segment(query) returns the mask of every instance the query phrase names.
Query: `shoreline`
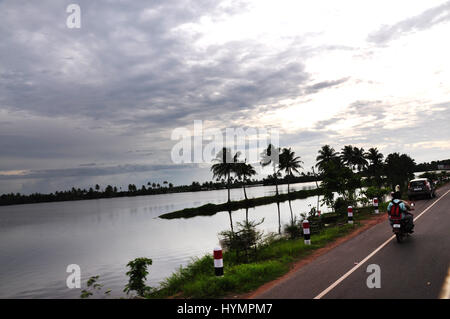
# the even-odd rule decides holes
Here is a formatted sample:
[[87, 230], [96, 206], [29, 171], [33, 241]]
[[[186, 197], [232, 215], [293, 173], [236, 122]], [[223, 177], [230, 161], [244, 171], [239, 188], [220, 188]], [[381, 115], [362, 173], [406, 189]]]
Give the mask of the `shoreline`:
[[[17, 193], [12, 193], [0, 194], [0, 207], [7, 206], [15, 206], [22, 205], [46, 203], [67, 202], [89, 200], [107, 199], [116, 198], [126, 198], [147, 196], [166, 195], [185, 193], [192, 193], [216, 191], [223, 191], [228, 189], [225, 186], [207, 189], [202, 188], [196, 189], [181, 189], [185, 186], [176, 186], [172, 189], [168, 188], [153, 189], [148, 189], [144, 191], [140, 189], [134, 192], [124, 191], [108, 194], [96, 191], [90, 193], [83, 189], [86, 192], [78, 197], [68, 198], [55, 198], [62, 195], [60, 194], [66, 192], [67, 196], [71, 196], [70, 191], [63, 191], [58, 195], [55, 194], [59, 192], [45, 194], [28, 194], [28, 195]], [[246, 185], [246, 188], [273, 186], [276, 184], [266, 184], [260, 181], [258, 183]], [[21, 199], [16, 202], [8, 202], [7, 196], [19, 196]], [[290, 182], [291, 185], [297, 184], [310, 183], [315, 181], [300, 181]], [[238, 189], [242, 188], [242, 184], [232, 185], [229, 189]], [[279, 186], [289, 184], [283, 181], [277, 185]], [[36, 196], [41, 198], [32, 198]]]
[[[347, 224], [347, 216], [340, 216], [330, 226], [322, 228], [320, 232], [311, 235], [312, 245], [305, 245], [303, 237], [295, 239], [289, 239], [285, 235], [259, 248], [260, 259], [248, 263], [235, 261], [234, 252], [224, 251], [224, 257], [225, 276], [217, 279], [212, 268], [213, 259], [210, 254], [197, 258], [191, 263], [175, 272], [164, 280], [158, 288], [146, 298], [188, 299], [193, 298], [222, 298], [226, 299], [243, 298], [249, 298], [263, 287], [270, 286], [292, 273], [296, 267], [300, 267], [322, 254], [334, 248], [341, 243], [350, 239], [371, 227], [375, 223], [382, 222], [386, 216], [380, 210], [380, 216], [374, 215], [371, 206], [366, 206], [355, 211], [355, 224]], [[312, 218], [308, 219], [312, 222]]]

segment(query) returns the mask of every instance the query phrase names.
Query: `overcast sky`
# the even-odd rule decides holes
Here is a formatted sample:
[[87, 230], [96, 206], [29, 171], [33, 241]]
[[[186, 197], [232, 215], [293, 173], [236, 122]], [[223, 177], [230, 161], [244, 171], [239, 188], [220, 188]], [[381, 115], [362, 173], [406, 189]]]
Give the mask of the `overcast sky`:
[[[396, 151], [409, 154], [419, 162], [450, 158], [450, 1], [310, 1], [256, 0], [252, 1], [172, 0], [150, 1], [128, 0], [38, 0], [0, 0], [0, 192], [51, 192], [72, 187], [113, 184], [120, 186], [167, 181], [177, 184], [209, 180], [211, 176], [208, 167], [200, 165], [177, 165], [171, 162], [170, 152], [176, 141], [171, 141], [171, 132], [178, 127], [193, 128], [194, 120], [203, 120], [205, 127], [237, 127], [274, 128], [280, 130], [280, 146], [291, 146], [302, 158], [308, 170], [313, 164], [318, 148], [329, 143], [337, 150], [348, 144], [366, 148], [376, 147], [385, 154]], [[81, 9], [81, 29], [68, 29], [66, 8], [71, 3], [78, 3]]]

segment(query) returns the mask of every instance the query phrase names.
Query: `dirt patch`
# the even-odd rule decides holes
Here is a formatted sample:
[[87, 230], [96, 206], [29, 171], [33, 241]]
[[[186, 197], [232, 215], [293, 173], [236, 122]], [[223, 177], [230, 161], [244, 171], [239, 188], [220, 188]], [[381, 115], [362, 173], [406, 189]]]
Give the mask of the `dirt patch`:
[[228, 298], [250, 299], [255, 298], [262, 293], [268, 290], [279, 283], [290, 278], [294, 273], [304, 266], [333, 249], [345, 242], [359, 235], [359, 234], [376, 225], [387, 220], [387, 214], [383, 213], [378, 216], [374, 216], [366, 220], [360, 221], [361, 226], [356, 229], [347, 235], [339, 238], [323, 247], [316, 250], [306, 257], [301, 259], [297, 262], [293, 263], [289, 272], [277, 279], [267, 283], [263, 285], [254, 291], [244, 294], [230, 297]]

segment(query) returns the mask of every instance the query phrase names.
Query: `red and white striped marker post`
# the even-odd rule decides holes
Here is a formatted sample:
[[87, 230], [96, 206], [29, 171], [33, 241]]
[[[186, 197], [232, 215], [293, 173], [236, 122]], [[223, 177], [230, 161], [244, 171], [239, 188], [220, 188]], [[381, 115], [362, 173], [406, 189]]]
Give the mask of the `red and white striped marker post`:
[[378, 203], [378, 199], [376, 198], [373, 199], [373, 204], [375, 212], [375, 214], [379, 214]]
[[309, 221], [306, 219], [305, 219], [302, 224], [303, 228], [303, 232], [304, 242], [306, 245], [310, 245], [311, 244], [310, 235], [310, 228]]
[[218, 247], [214, 249], [214, 261], [215, 275], [218, 276], [223, 276], [223, 259], [222, 248]]
[[348, 206], [348, 222], [349, 224], [353, 224], [353, 210], [352, 206]]

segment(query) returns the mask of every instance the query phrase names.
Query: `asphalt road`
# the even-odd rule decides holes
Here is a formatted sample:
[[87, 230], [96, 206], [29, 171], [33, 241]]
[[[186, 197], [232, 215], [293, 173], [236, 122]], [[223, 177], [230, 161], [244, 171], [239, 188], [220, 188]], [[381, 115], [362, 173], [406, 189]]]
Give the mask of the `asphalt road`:
[[[397, 243], [388, 222], [378, 224], [314, 260], [268, 290], [253, 297], [258, 298], [292, 299], [301, 298], [329, 298], [340, 299], [373, 298], [377, 299], [388, 298], [406, 298], [438, 299], [450, 265], [450, 184], [437, 190], [437, 198], [417, 200], [414, 212], [415, 224], [415, 232], [401, 244]], [[367, 272], [367, 267], [373, 263], [380, 267], [381, 288], [368, 288], [366, 281], [372, 273]]]

